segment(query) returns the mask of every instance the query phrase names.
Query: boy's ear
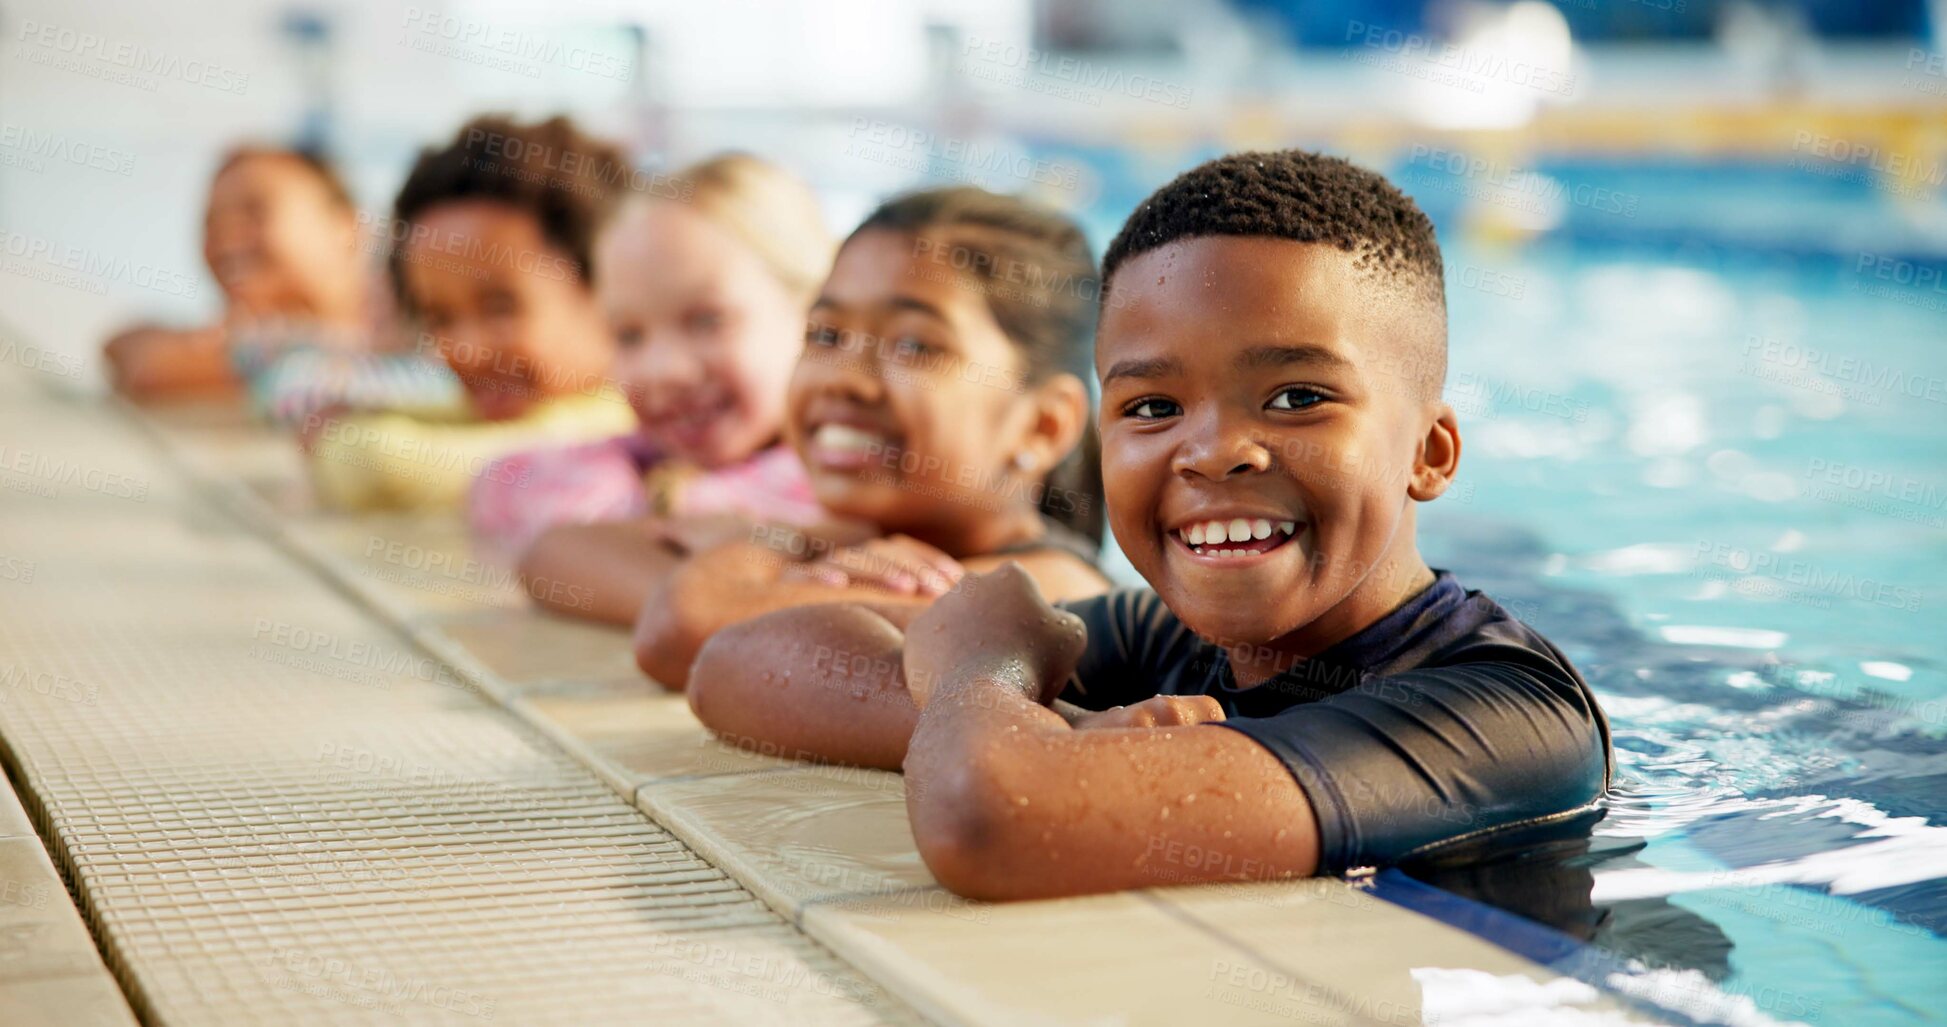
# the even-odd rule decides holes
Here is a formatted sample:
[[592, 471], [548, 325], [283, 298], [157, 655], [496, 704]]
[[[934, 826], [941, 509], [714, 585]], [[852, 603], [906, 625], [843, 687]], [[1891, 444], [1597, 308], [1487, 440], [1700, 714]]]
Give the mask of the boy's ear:
[[1417, 448], [1413, 471], [1409, 481], [1408, 494], [1415, 501], [1425, 502], [1437, 498], [1445, 492], [1456, 476], [1461, 450], [1461, 439], [1455, 414], [1451, 406], [1443, 402], [1437, 405], [1434, 418]]
[[1059, 464], [1080, 441], [1089, 416], [1089, 398], [1087, 389], [1076, 375], [1057, 374], [1033, 387], [1027, 397], [1034, 411], [1033, 421], [1015, 456], [1016, 464], [1037, 476], [1045, 474]]

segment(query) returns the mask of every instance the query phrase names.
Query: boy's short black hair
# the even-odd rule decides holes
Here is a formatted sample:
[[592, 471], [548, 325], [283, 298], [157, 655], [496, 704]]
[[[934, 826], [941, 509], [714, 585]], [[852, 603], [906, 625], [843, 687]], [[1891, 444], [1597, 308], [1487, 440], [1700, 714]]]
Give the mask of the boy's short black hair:
[[[630, 180], [631, 168], [618, 147], [584, 132], [568, 117], [558, 116], [534, 123], [521, 123], [502, 115], [484, 115], [465, 123], [447, 145], [422, 151], [394, 201], [394, 238], [412, 237], [400, 229], [436, 205], [465, 200], [490, 200], [533, 216], [546, 240], [572, 259], [583, 283], [589, 282], [595, 236]], [[395, 245], [389, 264], [395, 288], [411, 309], [404, 285], [404, 242]]]
[[1445, 311], [1442, 260], [1433, 224], [1415, 203], [1382, 176], [1337, 157], [1295, 149], [1231, 154], [1199, 165], [1160, 188], [1135, 210], [1109, 246], [1103, 261], [1104, 289], [1122, 262], [1181, 239], [1215, 235], [1261, 236], [1329, 245], [1355, 255], [1359, 267], [1404, 280], [1416, 293]]

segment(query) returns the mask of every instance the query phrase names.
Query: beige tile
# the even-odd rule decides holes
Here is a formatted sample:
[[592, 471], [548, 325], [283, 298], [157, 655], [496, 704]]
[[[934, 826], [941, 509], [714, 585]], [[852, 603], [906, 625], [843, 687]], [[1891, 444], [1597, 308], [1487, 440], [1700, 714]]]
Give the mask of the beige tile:
[[802, 917], [805, 930], [931, 1019], [954, 1024], [1108, 1024], [1129, 1025], [1345, 1023], [1370, 1022], [1334, 1001], [1335, 992], [1323, 978], [1289, 974], [1183, 919], [1142, 893], [1005, 904], [972, 903], [930, 890], [867, 900], [809, 906]]
[[720, 865], [780, 912], [795, 916], [808, 901], [933, 887], [933, 881], [915, 849], [904, 801], [903, 781], [897, 773], [853, 768], [797, 766], [768, 773], [732, 775], [646, 784], [637, 797], [643, 809], [707, 858]]
[[[1171, 888], [1148, 893], [1163, 905], [1246, 947], [1288, 971], [1299, 970], [1333, 984], [1343, 995], [1351, 1012], [1384, 1022], [1419, 1023], [1422, 1001], [1438, 1001], [1426, 991], [1444, 986], [1442, 982], [1415, 978], [1413, 971], [1436, 970], [1446, 986], [1488, 987], [1490, 978], [1521, 978], [1542, 984], [1559, 978], [1552, 971], [1459, 929], [1372, 896], [1334, 878], [1301, 881]], [[1584, 994], [1574, 1004], [1575, 1009], [1622, 1012], [1624, 1007], [1608, 998], [1590, 999]]]
[[715, 739], [692, 714], [683, 695], [671, 694], [639, 676], [632, 680], [593, 683], [588, 688], [527, 694], [510, 702], [510, 709], [545, 731], [625, 794], [633, 795], [636, 785], [663, 779], [745, 772], [800, 765], [729, 746]]
[[96, 973], [15, 981], [0, 980], [0, 1023], [12, 1027], [136, 1027], [137, 1022], [122, 994], [106, 971], [101, 970]]
[[528, 604], [512, 569], [474, 555], [463, 524], [451, 516], [358, 515], [320, 517], [289, 523], [285, 529], [332, 573], [390, 617], [403, 621], [498, 608], [525, 610]]
[[0, 773], [0, 839], [18, 838], [37, 839], [36, 831], [24, 808], [22, 799], [14, 792], [12, 784], [4, 773]]
[[0, 982], [100, 971], [102, 966], [92, 938], [74, 906], [45, 850], [37, 839], [14, 838], [0, 842]]
[[635, 667], [628, 630], [615, 626], [579, 621], [525, 609], [500, 609], [441, 617], [423, 627], [447, 638], [479, 667], [517, 689], [554, 682], [580, 682], [635, 679], [645, 688], [652, 687]]

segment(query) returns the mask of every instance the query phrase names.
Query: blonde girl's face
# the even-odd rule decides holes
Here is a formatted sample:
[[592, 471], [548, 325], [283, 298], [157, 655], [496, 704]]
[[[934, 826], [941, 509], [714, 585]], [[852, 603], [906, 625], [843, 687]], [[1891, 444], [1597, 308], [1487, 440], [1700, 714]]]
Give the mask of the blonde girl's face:
[[614, 374], [641, 420], [643, 436], [660, 449], [706, 467], [720, 467], [747, 459], [779, 440], [788, 384], [801, 342], [807, 297], [788, 289], [750, 247], [703, 215], [679, 203], [654, 201], [629, 206], [600, 239], [597, 250], [597, 292], [617, 347]]
[[925, 256], [932, 248], [902, 232], [867, 230], [846, 243], [811, 310], [800, 357], [790, 386], [786, 435], [805, 463], [820, 504], [837, 514], [872, 521], [887, 530], [921, 534], [1033, 503], [1011, 463], [1037, 418], [1023, 381], [1023, 357], [993, 317], [980, 284]]

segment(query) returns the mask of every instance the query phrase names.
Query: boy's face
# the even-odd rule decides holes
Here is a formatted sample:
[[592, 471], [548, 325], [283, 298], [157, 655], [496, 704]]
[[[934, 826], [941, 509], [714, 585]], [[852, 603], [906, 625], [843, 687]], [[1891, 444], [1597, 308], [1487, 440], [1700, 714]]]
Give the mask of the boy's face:
[[599, 391], [612, 361], [613, 345], [592, 294], [575, 262], [549, 242], [533, 216], [500, 203], [465, 199], [432, 207], [416, 218], [403, 259], [403, 275], [414, 309], [483, 418], [498, 420], [518, 416], [543, 398]]
[[[1138, 571], [1192, 631], [1226, 645], [1263, 645], [1323, 631], [1344, 635], [1363, 627], [1369, 602], [1347, 600], [1419, 562], [1409, 501], [1439, 495], [1453, 462], [1442, 455], [1441, 431], [1452, 431], [1452, 413], [1437, 398], [1445, 326], [1437, 308], [1401, 283], [1354, 267], [1353, 256], [1332, 247], [1264, 237], [1213, 236], [1184, 240], [1137, 256], [1118, 268], [1098, 335], [1097, 368], [1103, 379], [1101, 433], [1110, 528]], [[1451, 433], [1451, 456], [1458, 459], [1458, 435]]]

